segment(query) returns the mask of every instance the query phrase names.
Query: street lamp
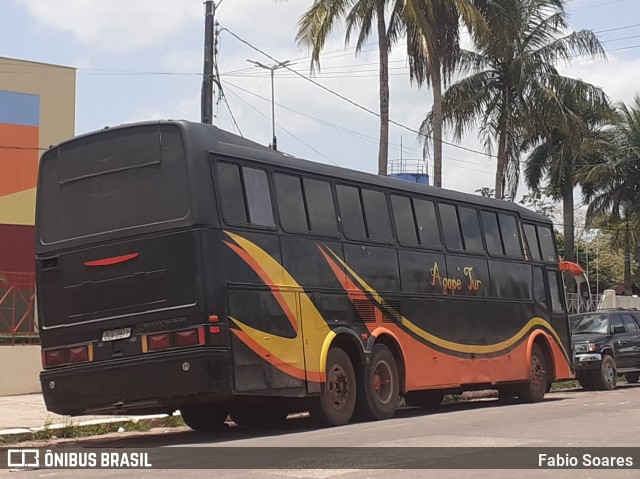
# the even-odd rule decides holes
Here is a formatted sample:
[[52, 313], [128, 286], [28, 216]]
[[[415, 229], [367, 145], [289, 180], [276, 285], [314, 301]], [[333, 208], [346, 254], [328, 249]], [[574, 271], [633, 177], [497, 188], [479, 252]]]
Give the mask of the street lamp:
[[270, 71], [271, 75], [271, 89], [272, 111], [272, 149], [277, 150], [277, 141], [275, 129], [275, 112], [274, 89], [274, 74], [275, 70], [286, 67], [290, 62], [289, 60], [281, 62], [272, 66], [268, 66], [256, 61], [248, 60], [247, 58], [247, 62], [254, 64], [256, 66]]

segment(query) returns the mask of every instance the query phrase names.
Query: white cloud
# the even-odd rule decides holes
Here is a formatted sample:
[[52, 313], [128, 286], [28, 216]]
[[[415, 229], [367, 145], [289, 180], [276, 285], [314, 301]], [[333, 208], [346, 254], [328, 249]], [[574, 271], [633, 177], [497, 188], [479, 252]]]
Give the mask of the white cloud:
[[197, 1], [173, 0], [110, 0], [106, 1], [84, 0], [19, 0], [36, 20], [43, 25], [56, 30], [73, 34], [80, 42], [106, 51], [123, 52], [153, 45], [180, 30], [190, 21], [203, 18], [202, 3]]

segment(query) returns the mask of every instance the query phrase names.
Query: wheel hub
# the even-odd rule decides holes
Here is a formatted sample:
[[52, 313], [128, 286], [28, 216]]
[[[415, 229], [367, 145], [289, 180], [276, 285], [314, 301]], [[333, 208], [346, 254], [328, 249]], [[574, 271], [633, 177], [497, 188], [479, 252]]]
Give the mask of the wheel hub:
[[345, 406], [349, 393], [349, 383], [347, 375], [341, 366], [335, 365], [331, 370], [327, 382], [329, 396], [331, 403], [337, 408], [341, 408]]
[[373, 389], [378, 399], [381, 403], [386, 404], [393, 399], [393, 380], [390, 365], [385, 361], [379, 361], [376, 365], [373, 377]]

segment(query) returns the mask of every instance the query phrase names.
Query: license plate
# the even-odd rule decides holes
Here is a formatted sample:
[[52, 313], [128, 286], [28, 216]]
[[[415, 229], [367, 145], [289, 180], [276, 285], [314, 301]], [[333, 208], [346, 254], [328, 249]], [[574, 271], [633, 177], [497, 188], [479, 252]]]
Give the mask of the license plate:
[[104, 331], [102, 337], [102, 341], [112, 341], [127, 338], [131, 336], [131, 327], [125, 328], [112, 330]]

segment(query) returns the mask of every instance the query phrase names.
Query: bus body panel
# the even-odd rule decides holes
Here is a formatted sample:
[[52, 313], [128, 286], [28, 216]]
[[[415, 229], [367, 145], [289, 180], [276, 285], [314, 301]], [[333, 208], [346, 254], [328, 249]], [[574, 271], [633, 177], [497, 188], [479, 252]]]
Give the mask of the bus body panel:
[[[65, 414], [171, 411], [187, 404], [232, 402], [236, 396], [303, 398], [321, 393], [329, 347], [335, 342], [352, 344], [356, 371], [362, 371], [376, 342], [382, 340], [396, 352], [403, 379], [401, 392], [429, 390], [458, 391], [527, 381], [533, 340], [546, 343], [556, 379], [571, 377], [566, 314], [552, 314], [534, 299], [533, 271], [553, 269], [556, 265], [448, 250], [441, 245], [431, 248], [403, 247], [395, 241], [352, 241], [341, 233], [316, 235], [283, 231], [274, 205], [274, 226], [230, 225], [219, 210], [221, 187], [215, 175], [217, 160], [265, 171], [269, 189], [273, 170], [324, 181], [334, 190], [339, 183], [391, 193], [508, 213], [511, 217], [548, 227], [546, 220], [516, 205], [411, 184], [286, 157], [210, 126], [176, 122], [160, 122], [116, 128], [63, 143], [45, 154], [41, 166], [37, 213], [37, 273], [43, 356], [67, 360], [57, 364], [47, 364], [40, 377], [48, 409]], [[86, 346], [90, 360], [73, 363], [68, 359]], [[66, 209], [76, 215], [57, 224]]]

